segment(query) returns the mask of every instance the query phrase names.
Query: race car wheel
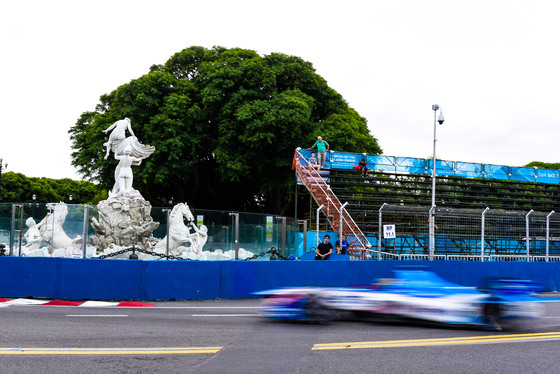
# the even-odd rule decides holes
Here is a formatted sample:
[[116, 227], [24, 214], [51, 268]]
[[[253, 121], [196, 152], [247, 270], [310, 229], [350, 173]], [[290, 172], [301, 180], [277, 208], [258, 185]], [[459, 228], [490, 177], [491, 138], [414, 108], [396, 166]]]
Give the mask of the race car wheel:
[[321, 324], [328, 324], [336, 319], [336, 313], [332, 309], [328, 308], [321, 297], [312, 295], [308, 299], [306, 303], [306, 313], [310, 321]]
[[501, 331], [503, 327], [500, 322], [501, 318], [501, 306], [495, 298], [490, 298], [484, 305], [483, 309], [483, 313], [484, 321], [486, 324], [483, 328], [483, 330], [492, 331]]

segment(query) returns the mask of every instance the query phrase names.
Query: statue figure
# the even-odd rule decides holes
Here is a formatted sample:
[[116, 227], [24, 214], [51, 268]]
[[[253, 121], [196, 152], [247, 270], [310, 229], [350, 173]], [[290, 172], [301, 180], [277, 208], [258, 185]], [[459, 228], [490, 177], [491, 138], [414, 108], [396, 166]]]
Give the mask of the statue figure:
[[[109, 140], [103, 144], [106, 148], [106, 154], [104, 158], [107, 159], [111, 150], [113, 150], [115, 158], [120, 161], [115, 171], [115, 183], [113, 188], [109, 194], [110, 198], [122, 197], [127, 198], [136, 198], [143, 199], [139, 192], [132, 188], [133, 175], [131, 167], [132, 165], [136, 166], [140, 165], [142, 160], [148, 157], [155, 151], [155, 147], [141, 144], [132, 131], [131, 122], [129, 118], [125, 118], [116, 122], [102, 132], [106, 133], [112, 130], [109, 136]], [[131, 136], [126, 137], [127, 129]]]
[[48, 207], [53, 209], [53, 212], [48, 214], [40, 223], [35, 226], [40, 235], [39, 238], [41, 242], [47, 242], [54, 249], [62, 248], [63, 249], [67, 248], [73, 245], [75, 241], [81, 240], [81, 237], [73, 240], [64, 232], [63, 225], [68, 213], [68, 209], [65, 203], [59, 203], [55, 204], [48, 204]]
[[34, 219], [30, 217], [26, 220], [26, 224], [28, 228], [24, 236], [26, 243], [24, 247], [24, 251], [29, 251], [39, 249], [42, 241], [40, 232]]
[[115, 183], [110, 195], [112, 197], [120, 196], [133, 197], [138, 197], [134, 195], [139, 195], [138, 191], [137, 191], [132, 188], [133, 174], [131, 166], [136, 163], [140, 164], [143, 159], [131, 156], [132, 151], [132, 147], [126, 147], [123, 151], [123, 155], [115, 154], [115, 158], [120, 161], [115, 170]]
[[208, 229], [205, 225], [201, 225], [199, 229], [194, 222], [191, 223], [193, 230], [196, 232], [193, 234], [191, 234], [191, 251], [199, 255], [201, 254], [202, 250], [208, 239]]
[[126, 138], [126, 130], [128, 130], [133, 137], [135, 133], [132, 131], [130, 119], [126, 117], [124, 120], [120, 120], [116, 122], [108, 128], [102, 131], [106, 133], [111, 130], [113, 130], [111, 133], [107, 142], [103, 144], [106, 148], [106, 154], [104, 158], [105, 159], [109, 158], [110, 150], [115, 143], [115, 145], [122, 141]]
[[[180, 203], [173, 207], [173, 208], [169, 215], [169, 254], [176, 255], [180, 255], [181, 254], [178, 248], [184, 243], [190, 243], [190, 247], [192, 252], [200, 253], [207, 240], [207, 228], [203, 224], [199, 230], [194, 221], [194, 217], [186, 203]], [[156, 244], [154, 251], [160, 253], [165, 253], [168, 239], [167, 236]], [[191, 234], [189, 227], [184, 222], [185, 218], [187, 220], [188, 224], [192, 226], [195, 232]]]

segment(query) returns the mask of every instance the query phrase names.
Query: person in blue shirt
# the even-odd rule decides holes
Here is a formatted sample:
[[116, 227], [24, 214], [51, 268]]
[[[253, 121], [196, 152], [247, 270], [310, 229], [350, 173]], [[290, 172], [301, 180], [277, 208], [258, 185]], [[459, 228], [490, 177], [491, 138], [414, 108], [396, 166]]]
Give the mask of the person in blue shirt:
[[313, 153], [312, 151], [311, 156], [308, 160], [308, 164], [310, 168], [315, 169], [316, 169], [319, 167], [317, 159], [314, 152]]
[[321, 136], [318, 136], [317, 140], [314, 144], [309, 150], [314, 149], [312, 148], [317, 148], [318, 156], [318, 162], [319, 166], [318, 171], [319, 169], [324, 167], [324, 165], [326, 158], [326, 154], [329, 150], [329, 144], [325, 141], [323, 140]]
[[346, 235], [344, 234], [342, 234], [342, 246], [340, 241], [336, 241], [336, 246], [335, 244], [336, 249], [336, 253], [339, 254], [347, 255], [348, 244]]

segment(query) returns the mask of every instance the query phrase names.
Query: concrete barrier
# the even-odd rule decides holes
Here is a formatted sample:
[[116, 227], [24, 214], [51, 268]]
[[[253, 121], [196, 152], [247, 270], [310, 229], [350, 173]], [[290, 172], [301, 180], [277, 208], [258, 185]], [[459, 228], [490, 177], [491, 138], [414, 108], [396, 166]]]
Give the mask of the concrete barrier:
[[179, 261], [96, 260], [89, 259], [42, 258], [0, 257], [0, 297], [27, 297], [82, 300], [138, 300], [229, 299], [254, 297], [251, 292], [280, 287], [303, 286], [346, 286], [369, 283], [378, 278], [391, 278], [393, 266], [427, 266], [447, 280], [468, 286], [481, 286], [488, 277], [514, 278], [529, 279], [541, 283], [545, 291], [558, 291], [560, 283], [560, 263], [515, 262], [407, 261], [218, 261], [201, 262]]

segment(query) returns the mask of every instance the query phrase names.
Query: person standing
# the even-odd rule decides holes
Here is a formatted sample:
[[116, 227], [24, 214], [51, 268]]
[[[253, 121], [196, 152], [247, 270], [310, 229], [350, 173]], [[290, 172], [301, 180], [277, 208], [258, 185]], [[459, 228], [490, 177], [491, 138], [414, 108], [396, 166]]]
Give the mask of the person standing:
[[324, 241], [318, 245], [315, 251], [316, 255], [315, 260], [327, 260], [329, 256], [332, 252], [333, 248], [331, 243], [329, 243], [330, 237], [328, 234], [324, 236]]
[[310, 150], [314, 148], [317, 148], [318, 156], [318, 163], [319, 165], [318, 170], [319, 170], [324, 167], [324, 165], [326, 158], [326, 154], [329, 150], [329, 144], [325, 141], [323, 140], [321, 136], [318, 136], [317, 140], [312, 147], [307, 150]]

